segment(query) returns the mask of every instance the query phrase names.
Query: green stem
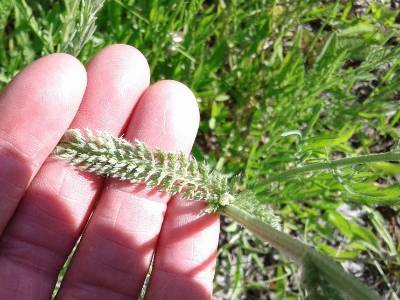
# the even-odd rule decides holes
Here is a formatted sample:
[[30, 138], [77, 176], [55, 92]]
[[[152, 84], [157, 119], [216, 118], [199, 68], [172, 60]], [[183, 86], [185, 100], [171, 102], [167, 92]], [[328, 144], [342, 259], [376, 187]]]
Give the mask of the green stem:
[[270, 243], [274, 247], [287, 256], [291, 259], [300, 264], [304, 255], [306, 254], [308, 247], [297, 240], [279, 231], [259, 220], [253, 216], [249, 214], [244, 210], [237, 207], [233, 205], [225, 206], [222, 213], [245, 227], [254, 233], [258, 237], [262, 240]]
[[324, 275], [327, 280], [341, 292], [352, 299], [359, 300], [373, 300], [380, 299], [379, 295], [374, 291], [364, 285], [358, 280], [350, 274], [346, 273], [341, 266], [328, 257], [319, 253], [312, 248], [288, 235], [273, 228], [269, 225], [259, 220], [245, 211], [233, 205], [225, 206], [221, 213], [231, 218], [251, 231], [264, 242], [268, 242], [272, 246], [301, 266], [307, 267], [306, 262], [308, 260], [312, 262], [315, 267], [317, 267], [319, 272]]
[[400, 152], [386, 152], [388, 153], [373, 154], [365, 155], [354, 157], [346, 158], [335, 160], [329, 162], [317, 163], [311, 164], [296, 168], [268, 177], [266, 181], [268, 182], [281, 181], [302, 173], [321, 170], [329, 169], [333, 169], [337, 167], [344, 166], [377, 162], [390, 161], [400, 161]]

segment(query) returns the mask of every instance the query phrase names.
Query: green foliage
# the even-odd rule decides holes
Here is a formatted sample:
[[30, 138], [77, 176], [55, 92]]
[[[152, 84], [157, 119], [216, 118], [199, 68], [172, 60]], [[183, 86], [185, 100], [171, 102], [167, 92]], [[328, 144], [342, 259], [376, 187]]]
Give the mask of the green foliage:
[[[304, 280], [310, 299], [342, 299], [342, 295], [355, 300], [377, 299], [377, 295], [354, 278], [344, 272], [342, 268], [329, 258], [322, 256], [307, 246], [280, 231], [279, 219], [271, 212], [262, 209], [254, 194], [250, 191], [234, 194], [232, 186], [228, 184], [228, 178], [214, 171], [210, 173], [206, 164], [200, 164], [192, 157], [187, 157], [182, 153], [177, 153], [164, 152], [160, 149], [152, 150], [140, 141], [135, 141], [133, 145], [122, 138], [116, 138], [105, 132], [98, 132], [95, 136], [88, 128], [83, 135], [79, 129], [71, 129], [55, 149], [55, 153], [58, 158], [67, 160], [73, 165], [78, 166], [81, 170], [103, 176], [117, 178], [121, 180], [129, 180], [135, 184], [143, 183], [162, 192], [166, 192], [172, 195], [181, 194], [183, 199], [196, 201], [204, 200], [208, 205], [206, 212], [218, 212], [226, 215], [252, 231], [256, 235], [302, 266], [304, 276]], [[351, 233], [362, 235], [368, 235], [368, 231], [358, 227], [352, 229]], [[340, 223], [345, 223], [340, 216], [336, 216]], [[364, 161], [371, 161], [366, 157], [362, 157]], [[379, 161], [374, 157], [373, 161]]]
[[[299, 174], [287, 180], [270, 181], [271, 177], [314, 163], [327, 164], [334, 160], [397, 150], [398, 146], [400, 113], [398, 103], [400, 93], [399, 12], [393, 1], [298, 1], [246, 0], [224, 1], [106, 0], [101, 11], [81, 5], [87, 1], [1, 1], [0, 27], [5, 28], [0, 35], [0, 87], [4, 86], [27, 63], [45, 54], [66, 49], [72, 36], [85, 37], [85, 43], [80, 43], [81, 38], [74, 39], [80, 49], [79, 58], [85, 62], [104, 46], [113, 43], [128, 43], [140, 49], [149, 60], [154, 81], [166, 78], [180, 80], [192, 88], [199, 102], [202, 119], [193, 155], [200, 160], [207, 160], [214, 169], [227, 171], [228, 175], [243, 174], [238, 190], [254, 190], [259, 201], [272, 205], [285, 221], [282, 229], [342, 262], [352, 261], [362, 266], [361, 279], [376, 287], [384, 297], [396, 299], [400, 284], [399, 238], [398, 201], [400, 195], [398, 164], [391, 162], [356, 165]], [[283, 260], [247, 232], [233, 226], [223, 227], [214, 293], [218, 299], [265, 298], [271, 293], [281, 299], [297, 299], [304, 296], [296, 275], [297, 269]], [[91, 20], [90, 11], [97, 15], [97, 29], [90, 38], [85, 33], [85, 20]], [[358, 228], [364, 228], [369, 233], [359, 233]], [[342, 221], [331, 219], [339, 214]]]
[[235, 200], [230, 204], [232, 204], [241, 209], [244, 210], [251, 215], [256, 218], [263, 221], [265, 223], [270, 225], [277, 230], [281, 230], [281, 221], [279, 217], [272, 213], [268, 207], [262, 206], [260, 202], [257, 198], [253, 191], [247, 190], [236, 195]]
[[77, 1], [65, 0], [65, 4], [67, 13], [67, 19], [62, 20], [65, 27], [62, 31], [63, 35], [61, 44], [60, 42], [61, 51], [69, 53], [75, 56], [78, 56], [83, 47], [90, 41], [96, 29], [96, 23], [97, 15], [104, 4], [104, 0], [85, 0]]
[[314, 299], [341, 299], [364, 300], [376, 300], [380, 298], [378, 294], [363, 284], [350, 274], [344, 272], [343, 268], [330, 258], [317, 252], [312, 248], [303, 243], [259, 220], [247, 211], [240, 208], [234, 204], [225, 206], [221, 210], [222, 213], [244, 226], [261, 239], [266, 242], [296, 263], [303, 269], [303, 281], [308, 295], [307, 298]]

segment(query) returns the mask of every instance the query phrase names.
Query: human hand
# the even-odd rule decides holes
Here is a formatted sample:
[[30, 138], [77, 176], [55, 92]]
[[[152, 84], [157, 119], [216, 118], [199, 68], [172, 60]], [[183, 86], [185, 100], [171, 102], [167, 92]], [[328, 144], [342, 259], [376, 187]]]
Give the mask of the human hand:
[[204, 203], [181, 200], [144, 187], [114, 180], [107, 180], [83, 173], [63, 162], [48, 157], [68, 127], [106, 130], [115, 135], [123, 134], [128, 139], [138, 139], [153, 147], [159, 147], [164, 150], [190, 152], [198, 128], [199, 114], [195, 98], [188, 88], [176, 81], [162, 81], [148, 87], [150, 74], [146, 60], [138, 50], [126, 45], [113, 45], [104, 49], [91, 60], [86, 69], [74, 58], [65, 54], [53, 54], [37, 60], [21, 72], [0, 95], [0, 299], [49, 299], [56, 283], [58, 274], [80, 235], [82, 239], [60, 288], [57, 299], [138, 299], [153, 253], [155, 260], [145, 299], [211, 299], [212, 284], [219, 230], [219, 218], [215, 215], [201, 215]]

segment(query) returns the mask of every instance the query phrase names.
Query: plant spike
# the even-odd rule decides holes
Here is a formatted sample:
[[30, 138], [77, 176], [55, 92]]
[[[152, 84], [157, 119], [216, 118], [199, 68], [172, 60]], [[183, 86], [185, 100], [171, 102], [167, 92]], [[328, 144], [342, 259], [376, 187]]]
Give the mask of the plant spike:
[[143, 183], [173, 195], [180, 193], [185, 200], [205, 200], [208, 205], [206, 212], [218, 212], [230, 218], [245, 227], [262, 240], [268, 243], [302, 267], [303, 273], [303, 282], [308, 293], [308, 299], [340, 299], [373, 300], [379, 299], [379, 294], [364, 285], [350, 274], [346, 273], [343, 268], [329, 257], [321, 254], [305, 244], [280, 231], [280, 219], [269, 209], [260, 209], [260, 204], [252, 191], [237, 193], [233, 189], [234, 184], [228, 181], [228, 177], [215, 171], [211, 171], [205, 163], [199, 163], [192, 157], [188, 157], [182, 153], [167, 153], [159, 149], [153, 150], [148, 147], [142, 142], [136, 140], [133, 144], [122, 138], [117, 138], [105, 132], [99, 131], [95, 134], [87, 128], [83, 133], [77, 129], [70, 129], [54, 151], [57, 157], [68, 161], [82, 170], [104, 176], [118, 178], [124, 180], [129, 180], [133, 183]]
[[198, 163], [195, 158], [191, 156], [187, 157], [184, 153], [168, 153], [158, 149], [152, 150], [141, 141], [135, 140], [132, 144], [123, 138], [114, 137], [109, 133], [102, 131], [97, 131], [95, 135], [91, 130], [70, 129], [56, 148], [54, 152], [57, 157], [68, 161], [82, 170], [102, 176], [111, 177], [130, 181], [135, 184], [144, 183], [150, 187], [155, 187], [159, 190], [174, 195], [180, 193], [184, 200], [203, 200], [207, 202], [208, 206], [206, 211], [210, 213], [219, 211], [223, 207], [235, 202], [239, 206], [251, 211], [261, 220], [269, 224], [275, 228], [280, 230], [280, 219], [269, 209], [259, 209], [259, 204], [253, 193], [249, 191], [241, 193], [236, 193], [227, 176], [209, 168], [205, 163]]

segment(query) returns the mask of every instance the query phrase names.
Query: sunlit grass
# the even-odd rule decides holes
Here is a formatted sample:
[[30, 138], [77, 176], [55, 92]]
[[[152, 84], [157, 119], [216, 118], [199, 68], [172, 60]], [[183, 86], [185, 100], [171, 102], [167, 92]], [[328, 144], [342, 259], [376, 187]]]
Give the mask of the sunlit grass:
[[[149, 60], [153, 81], [165, 78], [180, 80], [192, 88], [200, 105], [202, 120], [193, 154], [200, 160], [205, 159], [217, 169], [223, 169], [232, 175], [241, 174], [243, 188], [250, 187], [258, 191], [259, 199], [276, 207], [284, 221], [284, 230], [334, 257], [369, 285], [377, 290], [388, 299], [395, 299], [400, 292], [399, 228], [398, 203], [400, 196], [398, 164], [392, 163], [373, 165], [344, 167], [326, 172], [303, 173], [283, 182], [269, 182], [270, 178], [291, 168], [311, 163], [327, 163], [335, 159], [398, 149], [400, 111], [399, 107], [400, 89], [399, 9], [392, 7], [389, 1], [373, 2], [368, 5], [352, 5], [353, 1], [248, 1], [244, 0], [224, 1], [108, 0], [102, 5], [102, 1], [22, 1], [0, 0], [0, 85], [4, 86], [23, 66], [42, 55], [57, 51], [67, 51], [76, 55], [84, 62], [105, 45], [113, 43], [128, 43], [140, 49]], [[235, 224], [223, 228], [214, 292], [217, 299], [267, 299], [271, 292], [281, 299], [304, 297], [304, 293], [299, 287], [299, 271]], [[97, 15], [97, 31], [93, 26]]]

